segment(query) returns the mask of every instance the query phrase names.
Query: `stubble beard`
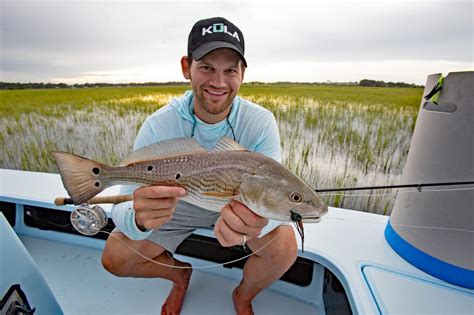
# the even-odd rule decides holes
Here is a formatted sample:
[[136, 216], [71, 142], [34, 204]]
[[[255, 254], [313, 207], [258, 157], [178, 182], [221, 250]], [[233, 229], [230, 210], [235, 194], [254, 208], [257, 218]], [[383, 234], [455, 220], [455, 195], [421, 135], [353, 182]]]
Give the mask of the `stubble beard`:
[[199, 106], [206, 112], [213, 115], [217, 115], [222, 113], [226, 111], [232, 104], [233, 100], [234, 99], [236, 95], [233, 95], [233, 93], [229, 93], [226, 99], [223, 101], [217, 106], [211, 103], [207, 100], [206, 99], [204, 95], [205, 92], [201, 89], [195, 88], [193, 88], [193, 93], [195, 98], [198, 103], [197, 106]]

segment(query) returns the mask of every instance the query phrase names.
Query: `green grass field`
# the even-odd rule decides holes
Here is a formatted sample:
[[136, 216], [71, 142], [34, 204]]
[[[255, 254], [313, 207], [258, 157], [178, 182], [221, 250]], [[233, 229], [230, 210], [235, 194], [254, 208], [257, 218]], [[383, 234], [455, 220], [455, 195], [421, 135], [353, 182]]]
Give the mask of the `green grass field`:
[[[313, 187], [324, 188], [397, 184], [406, 159], [422, 93], [422, 88], [374, 88], [355, 86], [337, 86], [302, 84], [248, 84], [241, 87], [240, 95], [271, 110], [277, 119], [280, 129], [283, 163]], [[181, 95], [189, 86], [160, 86], [156, 87], [128, 87], [36, 90], [0, 90], [0, 167], [5, 168], [49, 172], [57, 172], [49, 151], [63, 150], [86, 156], [107, 163], [114, 164], [131, 151], [132, 144], [140, 125], [147, 116], [168, 102], [172, 97]], [[389, 213], [394, 202], [394, 196], [353, 197], [336, 194], [322, 197], [330, 205], [381, 213]]]
[[[153, 101], [153, 96], [170, 95], [178, 95], [187, 90], [189, 86], [160, 86], [156, 87], [99, 88], [67, 89], [23, 90], [0, 90], [0, 116], [17, 116], [33, 112], [48, 115], [66, 115], [70, 109], [76, 110], [85, 108], [93, 104], [99, 106], [113, 106], [119, 104], [131, 106], [136, 110], [145, 111], [152, 111], [162, 104]], [[307, 98], [327, 103], [342, 102], [350, 102], [366, 104], [377, 104], [391, 106], [408, 106], [418, 110], [422, 89], [412, 88], [377, 88], [354, 86], [328, 86], [305, 84], [296, 84], [282, 85], [278, 84], [248, 85], [243, 84], [239, 94], [245, 97], [252, 96], [264, 99], [269, 99], [283, 96], [292, 99], [302, 99]], [[120, 102], [125, 99], [130, 101]]]

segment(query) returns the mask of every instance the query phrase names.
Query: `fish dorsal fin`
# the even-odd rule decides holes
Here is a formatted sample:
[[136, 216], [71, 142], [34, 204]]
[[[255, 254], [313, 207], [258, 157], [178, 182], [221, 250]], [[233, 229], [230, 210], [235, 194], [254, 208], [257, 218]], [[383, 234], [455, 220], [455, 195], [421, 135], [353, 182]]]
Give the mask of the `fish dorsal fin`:
[[120, 163], [120, 165], [129, 165], [136, 162], [179, 155], [188, 154], [200, 153], [207, 152], [194, 138], [184, 138], [178, 138], [167, 140], [161, 141], [150, 145], [137, 150], [133, 152], [129, 155], [124, 158]]
[[242, 145], [231, 139], [226, 136], [223, 136], [216, 145], [210, 152], [231, 151], [248, 151], [248, 149], [242, 146]]

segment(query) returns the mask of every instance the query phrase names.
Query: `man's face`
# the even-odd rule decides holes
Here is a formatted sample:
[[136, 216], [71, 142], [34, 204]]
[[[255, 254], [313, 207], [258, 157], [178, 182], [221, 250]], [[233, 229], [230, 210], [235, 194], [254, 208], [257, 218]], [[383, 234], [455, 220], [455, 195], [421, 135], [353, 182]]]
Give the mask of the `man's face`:
[[239, 90], [241, 84], [243, 80], [244, 70], [240, 56], [234, 50], [224, 48], [212, 51], [199, 61], [193, 60], [188, 70], [189, 77], [193, 91], [194, 97], [194, 106], [195, 114], [201, 119], [209, 123], [215, 123], [224, 119], [230, 111], [230, 107]]

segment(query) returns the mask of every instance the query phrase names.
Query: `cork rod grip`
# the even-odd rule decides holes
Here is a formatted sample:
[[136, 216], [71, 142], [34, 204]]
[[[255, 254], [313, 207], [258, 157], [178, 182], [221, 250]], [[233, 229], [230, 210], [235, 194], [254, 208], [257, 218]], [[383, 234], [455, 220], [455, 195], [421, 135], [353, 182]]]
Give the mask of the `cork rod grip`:
[[[106, 204], [104, 203], [113, 204], [117, 204], [122, 202], [129, 201], [133, 200], [133, 195], [114, 195], [112, 196], [101, 196], [95, 197], [86, 202], [89, 204]], [[54, 201], [55, 205], [60, 206], [65, 205], [74, 204], [74, 202], [71, 198], [65, 197], [57, 197]]]

